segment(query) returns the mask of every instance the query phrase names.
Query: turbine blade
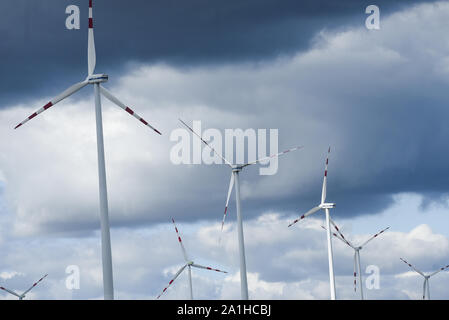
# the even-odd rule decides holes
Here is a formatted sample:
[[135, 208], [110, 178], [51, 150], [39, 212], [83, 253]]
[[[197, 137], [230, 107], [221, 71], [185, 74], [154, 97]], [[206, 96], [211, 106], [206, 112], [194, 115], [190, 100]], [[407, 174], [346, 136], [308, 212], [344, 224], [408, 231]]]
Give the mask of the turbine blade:
[[89, 10], [88, 31], [88, 74], [89, 76], [93, 74], [95, 70], [96, 62], [96, 54], [94, 38], [93, 19], [93, 5], [92, 0], [89, 0]]
[[36, 282], [28, 289], [24, 292], [22, 292], [24, 293], [20, 296], [23, 297], [31, 290], [44, 279], [49, 275], [47, 274], [46, 274]]
[[330, 147], [329, 147], [325, 165], [325, 171], [323, 181], [322, 193], [321, 202], [322, 204], [325, 203], [327, 191], [327, 178], [328, 166], [330, 150], [331, 150]]
[[242, 168], [261, 162], [272, 159], [293, 151], [298, 150], [303, 148], [303, 146], [298, 146], [284, 151], [280, 153], [276, 154], [263, 158], [259, 159], [249, 163], [243, 165]]
[[361, 247], [363, 247], [372, 240], [378, 236], [383, 233], [391, 227], [388, 227], [379, 232], [374, 235], [361, 245]]
[[302, 215], [302, 216], [291, 223], [288, 227], [290, 227], [308, 216], [309, 216], [318, 211], [321, 209], [319, 206], [317, 206], [310, 210], [306, 213]]
[[186, 127], [195, 135], [207, 146], [218, 156], [228, 165], [232, 168], [233, 168], [232, 164], [219, 153], [211, 146], [198, 134], [182, 120], [181, 119], [177, 119]]
[[179, 270], [178, 271], [169, 283], [158, 296], [156, 299], [159, 299], [166, 291], [172, 284], [176, 279], [183, 271], [187, 266], [187, 264], [185, 265]]
[[357, 290], [357, 251], [355, 251], [354, 254], [354, 269], [353, 276], [354, 274], [354, 279], [353, 284], [354, 282], [354, 292], [358, 291]]
[[226, 219], [229, 202], [232, 192], [234, 184], [234, 173], [231, 173], [231, 177], [228, 192], [227, 197], [226, 204], [222, 221], [221, 230], [222, 231], [223, 231], [225, 220]]
[[209, 267], [204, 266], [196, 264], [192, 264], [192, 266], [197, 268], [204, 269], [208, 270], [213, 271], [224, 273], [229, 273], [226, 271], [224, 271], [216, 269]]
[[343, 239], [346, 244], [355, 249], [355, 248], [350, 241], [346, 239], [338, 227], [332, 219], [330, 219], [330, 221], [331, 223], [339, 234], [342, 239]]
[[401, 258], [399, 259], [401, 260], [405, 263], [415, 271], [424, 277], [425, 277], [424, 273], [419, 270], [405, 260]]
[[423, 300], [427, 299], [426, 298], [426, 294], [427, 284], [428, 279], [426, 278], [424, 279], [423, 288]]
[[73, 94], [88, 84], [88, 82], [87, 81], [83, 81], [72, 86], [67, 89], [40, 109], [38, 110], [30, 116], [15, 127], [14, 129], [16, 129], [20, 127], [41, 113], [47, 110], [59, 102]]
[[448, 265], [444, 267], [442, 267], [436, 271], [429, 275], [429, 277], [430, 277], [437, 274], [438, 273], [448, 268], [449, 268], [449, 265]]
[[106, 89], [102, 86], [100, 86], [100, 90], [103, 95], [109, 100], [116, 105], [122, 109], [127, 112], [145, 125], [149, 127], [153, 130], [160, 135], [163, 135], [159, 131], [152, 126], [145, 120], [142, 118], [131, 109], [124, 104], [114, 96], [113, 96], [111, 92]]
[[172, 217], [172, 221], [174, 225], [176, 233], [177, 233], [178, 241], [181, 247], [185, 261], [188, 262], [189, 260], [185, 249], [183, 245], [182, 240], [180, 236], [179, 232], [174, 219]]
[[[332, 235], [347, 245], [352, 247], [353, 248], [354, 248], [347, 240], [340, 237], [341, 236], [334, 232], [331, 232]], [[322, 225], [321, 227], [325, 230], [327, 231], [327, 228], [326, 227]]]
[[5, 291], [19, 298], [22, 297], [13, 291], [6, 288], [0, 286], [0, 289]]

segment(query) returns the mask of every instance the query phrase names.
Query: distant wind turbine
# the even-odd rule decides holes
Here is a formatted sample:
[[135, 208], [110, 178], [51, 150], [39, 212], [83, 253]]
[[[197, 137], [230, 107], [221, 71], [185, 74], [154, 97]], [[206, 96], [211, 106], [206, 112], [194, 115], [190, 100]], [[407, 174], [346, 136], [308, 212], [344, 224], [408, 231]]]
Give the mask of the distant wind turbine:
[[100, 209], [101, 228], [103, 273], [104, 297], [107, 301], [114, 299], [113, 278], [111, 249], [108, 210], [108, 204], [106, 178], [103, 132], [101, 101], [100, 93], [116, 105], [159, 134], [161, 133], [114, 96], [100, 84], [108, 81], [108, 75], [104, 74], [94, 74], [96, 63], [96, 54], [94, 40], [94, 34], [92, 12], [92, 0], [89, 0], [89, 13], [88, 44], [88, 75], [85, 80], [72, 86], [16, 126], [15, 129], [19, 128], [30, 120], [81, 89], [89, 84], [94, 86], [96, 120], [99, 181]]
[[[360, 246], [355, 246], [347, 239], [344, 236], [333, 220], [331, 218], [331, 223], [335, 229], [339, 233], [333, 233], [334, 236], [347, 245], [354, 249], [354, 291], [356, 291], [357, 285], [357, 271], [359, 276], [359, 284], [361, 299], [364, 300], [363, 287], [360, 257], [360, 250], [368, 244], [372, 240], [390, 228], [388, 227], [374, 235], [366, 241]], [[322, 228], [326, 229], [323, 225]]]
[[12, 290], [5, 288], [1, 286], [0, 285], [0, 289], [5, 291], [17, 297], [18, 297], [19, 300], [23, 300], [28, 292], [30, 291], [45, 278], [47, 277], [47, 274], [40, 279], [36, 282], [29, 288], [21, 294], [20, 295], [15, 292]]
[[236, 202], [237, 216], [238, 238], [239, 245], [240, 265], [241, 291], [241, 296], [242, 300], [248, 300], [248, 289], [247, 280], [246, 263], [243, 228], [243, 219], [241, 211], [240, 186], [239, 181], [239, 174], [245, 167], [272, 159], [289, 152], [303, 148], [302, 146], [293, 148], [277, 154], [250, 162], [245, 164], [239, 165], [232, 164], [220, 154], [211, 146], [197, 133], [183, 121], [180, 119], [178, 120], [196, 136], [229, 166], [231, 170], [231, 176], [225, 208], [221, 227], [223, 231], [224, 223], [227, 215], [228, 205], [234, 185], [236, 190], [236, 197], [235, 195]]
[[335, 279], [334, 274], [333, 259], [332, 244], [332, 240], [331, 236], [330, 229], [331, 220], [329, 210], [335, 207], [335, 203], [326, 203], [327, 183], [328, 163], [330, 151], [330, 147], [329, 147], [325, 165], [325, 169], [323, 182], [322, 191], [321, 203], [317, 206], [310, 210], [299, 218], [292, 222], [288, 227], [292, 226], [303, 219], [315, 213], [320, 210], [324, 210], [326, 215], [327, 236], [328, 252], [329, 273], [330, 283], [330, 292], [331, 300], [335, 300], [336, 298]]
[[429, 281], [430, 277], [431, 277], [444, 270], [448, 268], [449, 268], [449, 265], [442, 267], [436, 271], [432, 273], [428, 274], [426, 274], [422, 272], [402, 258], [400, 258], [400, 260], [407, 264], [412, 269], [419, 274], [424, 277], [423, 290], [423, 300], [430, 300], [430, 292]]
[[196, 264], [188, 258], [186, 251], [182, 242], [182, 240], [177, 227], [175, 223], [174, 219], [172, 219], [178, 239], [178, 241], [181, 247], [184, 259], [186, 263], [185, 265], [181, 267], [175, 275], [173, 279], [169, 282], [168, 286], [163, 289], [163, 290], [156, 299], [159, 299], [176, 279], [187, 267], [188, 271], [189, 283], [190, 295], [190, 299], [193, 300], [193, 293], [192, 280], [191, 269], [192, 267], [202, 269], [224, 273], [228, 273], [225, 271], [223, 271], [209, 267]]

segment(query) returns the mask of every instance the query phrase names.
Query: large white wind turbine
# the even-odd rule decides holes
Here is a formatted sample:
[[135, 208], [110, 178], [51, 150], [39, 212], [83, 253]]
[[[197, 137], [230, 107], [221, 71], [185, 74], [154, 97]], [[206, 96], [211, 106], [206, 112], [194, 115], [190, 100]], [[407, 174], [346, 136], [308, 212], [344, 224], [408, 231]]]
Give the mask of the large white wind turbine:
[[247, 279], [246, 264], [243, 229], [243, 220], [241, 210], [240, 190], [239, 179], [239, 174], [242, 170], [244, 168], [251, 165], [266, 161], [292, 151], [297, 150], [302, 148], [302, 146], [293, 148], [277, 154], [244, 164], [234, 165], [232, 164], [220, 154], [211, 146], [197, 133], [183, 121], [180, 118], [179, 121], [191, 131], [195, 135], [229, 166], [232, 171], [223, 218], [222, 223], [222, 231], [227, 214], [228, 206], [231, 194], [234, 186], [236, 190], [236, 197], [235, 195], [237, 214], [238, 238], [239, 245], [240, 265], [241, 291], [241, 296], [242, 300], [248, 300], [248, 290]]
[[1, 286], [0, 285], [0, 289], [5, 291], [17, 297], [18, 297], [19, 300], [23, 300], [28, 292], [30, 291], [45, 278], [47, 277], [47, 274], [46, 274], [36, 282], [29, 288], [21, 294], [18, 294], [12, 290], [5, 288]]
[[428, 274], [426, 274], [422, 272], [402, 258], [400, 258], [400, 260], [407, 264], [410, 267], [416, 272], [419, 274], [424, 277], [423, 290], [423, 299], [426, 300], [430, 300], [430, 292], [429, 281], [430, 277], [431, 277], [444, 270], [448, 268], [449, 268], [449, 265], [442, 267], [436, 271], [432, 273]]
[[[353, 245], [348, 239], [346, 239], [333, 220], [331, 218], [331, 223], [335, 229], [339, 233], [333, 233], [334, 236], [347, 245], [354, 249], [354, 291], [356, 291], [357, 285], [357, 271], [359, 276], [359, 284], [361, 299], [364, 300], [363, 287], [360, 257], [360, 250], [368, 244], [372, 240], [390, 228], [388, 227], [377, 233], [370, 238], [361, 245], [357, 246]], [[324, 230], [326, 228], [323, 226]]]
[[101, 225], [103, 275], [104, 293], [104, 298], [108, 300], [114, 298], [112, 264], [109, 223], [106, 178], [102, 120], [100, 93], [112, 102], [133, 116], [145, 125], [149, 127], [159, 134], [162, 134], [114, 96], [100, 84], [109, 80], [107, 74], [94, 74], [96, 62], [92, 12], [92, 0], [89, 0], [88, 57], [88, 75], [85, 80], [72, 86], [41, 108], [15, 127], [17, 129], [41, 113], [47, 110], [59, 102], [73, 94], [89, 84], [94, 86], [96, 121], [98, 162], [99, 180], [100, 213]]
[[331, 299], [334, 300], [336, 299], [336, 295], [335, 282], [333, 262], [332, 241], [330, 229], [331, 220], [329, 210], [330, 209], [335, 207], [335, 203], [326, 203], [327, 183], [327, 177], [330, 148], [329, 147], [325, 165], [325, 169], [322, 190], [321, 203], [317, 206], [307, 212], [290, 224], [288, 227], [290, 227], [299, 221], [311, 215], [320, 210], [324, 210], [326, 215], [327, 236], [328, 252], [329, 269], [330, 285], [330, 291]]
[[179, 244], [180, 244], [185, 262], [186, 264], [179, 269], [172, 280], [169, 283], [167, 287], [166, 286], [156, 299], [159, 299], [161, 295], [165, 293], [165, 292], [181, 273], [187, 268], [188, 270], [189, 283], [190, 295], [190, 299], [193, 300], [193, 292], [192, 281], [191, 268], [193, 267], [197, 268], [202, 269], [224, 273], [228, 273], [225, 271], [223, 271], [209, 267], [196, 264], [188, 258], [186, 251], [183, 245], [182, 240], [177, 227], [173, 218], [172, 217], [172, 221], [174, 225], [177, 235]]

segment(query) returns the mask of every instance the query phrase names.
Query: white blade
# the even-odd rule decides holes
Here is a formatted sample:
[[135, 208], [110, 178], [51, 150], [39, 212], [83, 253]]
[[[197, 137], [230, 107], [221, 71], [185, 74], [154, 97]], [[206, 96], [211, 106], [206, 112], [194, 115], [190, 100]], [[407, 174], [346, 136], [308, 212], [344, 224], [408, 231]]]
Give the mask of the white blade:
[[321, 209], [319, 206], [316, 207], [310, 210], [299, 218], [294, 221], [290, 224], [289, 225], [288, 227], [290, 227], [308, 216], [309, 216], [318, 211]]
[[369, 239], [360, 246], [363, 247], [372, 240], [378, 236], [383, 233], [391, 227], [388, 227], [386, 228], [374, 235]]
[[13, 295], [19, 297], [17, 298], [21, 298], [22, 297], [13, 291], [6, 288], [0, 286], [0, 289], [5, 291]]
[[330, 221], [331, 223], [339, 234], [342, 239], [343, 239], [346, 244], [355, 249], [355, 248], [350, 241], [346, 239], [338, 227], [332, 219], [330, 219]]
[[183, 245], [182, 240], [180, 236], [179, 232], [174, 219], [172, 217], [172, 221], [174, 225], [176, 233], [177, 233], [178, 241], [181, 247], [185, 261], [188, 262], [189, 260], [185, 249]]
[[89, 16], [88, 43], [88, 72], [89, 76], [93, 74], [95, 69], [96, 63], [96, 55], [94, 39], [93, 20], [93, 15], [92, 0], [89, 0]]
[[20, 127], [27, 122], [56, 104], [66, 98], [78, 91], [82, 88], [88, 84], [88, 82], [87, 81], [83, 81], [72, 86], [67, 89], [62, 93], [45, 105], [15, 127], [14, 129], [16, 129]]
[[156, 299], [159, 299], [171, 285], [176, 279], [183, 271], [187, 266], [187, 264], [185, 265], [177, 272], [173, 278], [169, 283], [163, 290]]
[[418, 273], [424, 277], [425, 277], [424, 273], [419, 270], [405, 260], [401, 258], [399, 259], [401, 260], [414, 270]]
[[228, 272], [216, 269], [209, 267], [204, 266], [196, 264], [192, 264], [192, 266], [197, 268], [204, 269], [208, 270], [213, 271], [224, 273], [228, 273]]
[[212, 147], [198, 134], [190, 127], [183, 121], [181, 119], [177, 119], [186, 127], [195, 135], [207, 146], [218, 156], [228, 165], [232, 168], [233, 168], [232, 164], [219, 153]]
[[328, 164], [330, 151], [330, 147], [329, 146], [328, 152], [327, 159], [326, 157], [325, 171], [323, 181], [322, 191], [321, 204], [325, 203], [327, 191], [327, 178]]
[[23, 297], [38, 284], [49, 275], [47, 274], [45, 275], [36, 282], [28, 289], [24, 292], [22, 292], [24, 293], [20, 296]]
[[426, 296], [427, 282], [427, 278], [424, 279], [423, 288], [423, 300], [425, 300]]
[[229, 202], [232, 192], [234, 184], [234, 175], [235, 174], [231, 173], [231, 177], [229, 186], [228, 191], [226, 203], [223, 218], [222, 220], [221, 231], [223, 231], [225, 220], [226, 219]]
[[114, 96], [113, 96], [111, 92], [106, 89], [102, 86], [100, 86], [100, 90], [103, 95], [109, 100], [122, 109], [127, 112], [145, 125], [149, 127], [161, 136], [161, 132], [160, 132], [152, 126], [145, 120], [137, 114], [130, 108], [124, 104]]
[[436, 271], [431, 274], [430, 273], [430, 277], [448, 268], [449, 268], [449, 265], [448, 265], [444, 267], [442, 267]]
[[270, 159], [275, 158], [290, 152], [301, 149], [304, 147], [302, 146], [298, 146], [284, 151], [280, 153], [263, 158], [259, 159], [249, 163], [243, 165], [242, 168], [258, 163], [263, 162]]
[[[333, 236], [340, 240], [341, 241], [345, 244], [353, 248], [355, 248], [345, 239], [341, 238], [341, 236], [334, 232], [331, 232]], [[323, 229], [327, 231], [327, 228], [325, 226], [321, 226]]]
[[354, 292], [358, 291], [357, 290], [357, 251], [355, 251], [354, 254], [354, 282], [353, 280], [354, 286]]

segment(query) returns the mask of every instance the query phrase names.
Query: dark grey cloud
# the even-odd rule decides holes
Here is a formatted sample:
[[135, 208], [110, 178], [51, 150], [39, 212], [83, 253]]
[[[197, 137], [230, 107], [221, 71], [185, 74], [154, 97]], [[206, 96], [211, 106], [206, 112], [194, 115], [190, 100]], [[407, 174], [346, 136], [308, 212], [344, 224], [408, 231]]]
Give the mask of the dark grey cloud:
[[[281, 150], [300, 144], [305, 145], [306, 149], [281, 157], [277, 176], [259, 177], [257, 168], [250, 168], [242, 173], [243, 208], [246, 217], [253, 217], [270, 210], [297, 215], [319, 203], [326, 148], [332, 146], [329, 171], [328, 200], [337, 203], [336, 218], [377, 213], [393, 204], [393, 195], [403, 192], [414, 192], [426, 195], [426, 201], [439, 200], [446, 191], [445, 178], [449, 173], [444, 156], [434, 156], [445, 150], [447, 133], [446, 119], [447, 49], [443, 43], [435, 40], [445, 31], [444, 16], [447, 9], [445, 2], [437, 6], [424, 5], [409, 12], [405, 10], [384, 19], [381, 32], [368, 32], [363, 25], [343, 32], [328, 31], [315, 38], [310, 50], [258, 64], [245, 63], [181, 68], [177, 66], [138, 64], [115, 84], [108, 84], [109, 88], [144, 115], [149, 115], [165, 136], [155, 137], [136, 125], [135, 121], [119, 111], [120, 120], [114, 122], [115, 113], [105, 104], [105, 128], [112, 130], [106, 139], [108, 178], [110, 196], [111, 222], [115, 227], [126, 227], [168, 221], [172, 216], [191, 221], [201, 219], [219, 221], [222, 217], [230, 173], [225, 166], [175, 166], [169, 161], [170, 148], [175, 144], [167, 140], [171, 131], [181, 126], [176, 119], [181, 116], [185, 121], [203, 120], [203, 129], [250, 128], [279, 128]], [[86, 100], [68, 101], [53, 109], [21, 130], [13, 131], [8, 127], [26, 115], [30, 110], [14, 108], [4, 111], [2, 170], [8, 178], [6, 192], [10, 211], [17, 213], [16, 220], [37, 229], [29, 232], [75, 232], [83, 235], [98, 228], [97, 211], [97, 180], [91, 93], [84, 89]], [[235, 219], [235, 205], [232, 197], [228, 219]], [[425, 19], [432, 19], [433, 24], [428, 24]]]
[[[135, 0], [126, 2], [115, 0], [95, 0], [94, 16], [98, 59], [97, 70], [115, 76], [121, 73], [129, 61], [148, 62], [164, 61], [171, 64], [184, 65], [263, 60], [280, 55], [291, 54], [307, 47], [316, 32], [324, 28], [335, 28], [364, 23], [364, 10], [371, 2], [355, 0], [333, 1], [307, 1], [285, 0], [281, 2], [273, 0], [221, 1], [192, 0], [186, 1], [153, 1]], [[23, 101], [46, 94], [55, 95], [72, 83], [84, 77], [86, 72], [87, 10], [88, 1], [73, 0], [46, 0], [38, 1], [18, 0], [13, 3], [3, 2], [0, 6], [3, 17], [0, 23], [1, 42], [0, 47], [0, 71], [3, 76], [0, 85], [0, 103]], [[79, 5], [81, 12], [81, 30], [66, 30], [65, 25], [65, 8], [71, 4]], [[379, 0], [377, 4], [385, 14], [420, 1], [400, 0], [395, 1]]]

